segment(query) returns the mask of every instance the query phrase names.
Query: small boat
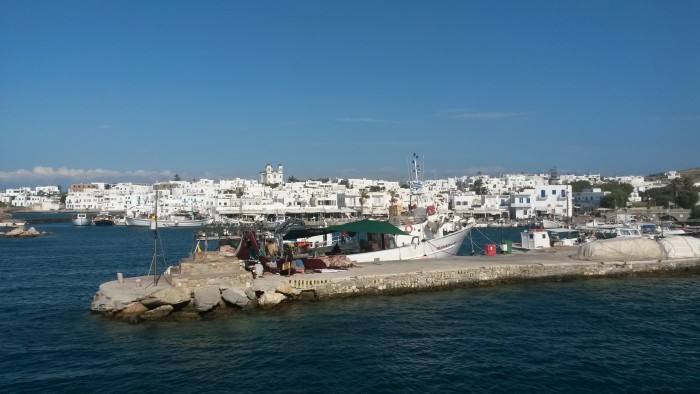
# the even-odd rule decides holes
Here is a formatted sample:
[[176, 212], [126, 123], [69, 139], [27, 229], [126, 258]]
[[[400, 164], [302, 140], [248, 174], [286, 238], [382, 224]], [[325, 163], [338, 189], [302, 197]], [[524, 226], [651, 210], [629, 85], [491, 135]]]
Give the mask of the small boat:
[[172, 215], [155, 220], [153, 217], [124, 217], [126, 226], [150, 227], [155, 223], [159, 227], [201, 227], [212, 223], [214, 218], [195, 218], [179, 215]]
[[547, 229], [551, 229], [562, 228], [562, 226], [560, 222], [555, 220], [542, 219], [541, 221], [542, 225], [543, 228]]
[[26, 225], [28, 223], [24, 220], [20, 219], [6, 219], [8, 220], [4, 220], [0, 221], [0, 227], [21, 227]]
[[72, 220], [72, 223], [76, 226], [88, 226], [92, 223], [88, 216], [87, 213], [77, 213]]
[[102, 212], [96, 216], [92, 221], [95, 226], [113, 226], [115, 223], [115, 218], [111, 215], [110, 214], [105, 212]]

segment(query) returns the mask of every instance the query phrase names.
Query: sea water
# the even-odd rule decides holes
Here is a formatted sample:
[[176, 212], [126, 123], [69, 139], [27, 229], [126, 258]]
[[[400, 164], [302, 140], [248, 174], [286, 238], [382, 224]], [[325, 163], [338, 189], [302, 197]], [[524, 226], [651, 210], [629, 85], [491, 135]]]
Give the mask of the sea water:
[[[77, 227], [66, 223], [34, 226], [53, 234], [32, 239], [0, 239], [0, 392], [282, 392], [299, 393], [438, 392], [700, 392], [700, 280], [699, 276], [607, 279], [467, 288], [389, 296], [373, 296], [314, 302], [296, 302], [268, 311], [239, 312], [223, 318], [186, 323], [150, 322], [133, 325], [89, 313], [90, 301], [101, 283], [116, 279], [116, 271], [128, 276], [147, 275], [153, 261], [154, 245], [162, 243], [164, 264], [172, 264], [192, 251], [194, 242], [192, 229], [163, 229], [158, 240], [148, 228], [119, 227]], [[517, 229], [475, 229], [471, 239], [464, 243], [460, 254], [478, 254], [484, 243], [500, 243], [501, 239], [519, 240]]]

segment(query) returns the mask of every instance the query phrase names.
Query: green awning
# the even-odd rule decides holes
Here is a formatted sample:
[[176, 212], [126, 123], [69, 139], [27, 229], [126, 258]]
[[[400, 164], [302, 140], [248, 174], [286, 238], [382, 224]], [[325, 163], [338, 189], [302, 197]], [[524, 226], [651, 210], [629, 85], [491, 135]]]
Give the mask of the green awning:
[[397, 235], [410, 235], [386, 221], [368, 220], [361, 220], [343, 224], [341, 225], [318, 228], [310, 228], [301, 230], [293, 230], [284, 235], [283, 239], [288, 240], [292, 239], [305, 238], [313, 236], [335, 232], [360, 233], [392, 234]]
[[371, 233], [384, 234], [405, 235], [409, 235], [409, 234], [401, 230], [387, 221], [369, 220], [361, 220], [359, 221], [351, 222], [339, 225], [326, 228], [334, 232], [350, 232]]

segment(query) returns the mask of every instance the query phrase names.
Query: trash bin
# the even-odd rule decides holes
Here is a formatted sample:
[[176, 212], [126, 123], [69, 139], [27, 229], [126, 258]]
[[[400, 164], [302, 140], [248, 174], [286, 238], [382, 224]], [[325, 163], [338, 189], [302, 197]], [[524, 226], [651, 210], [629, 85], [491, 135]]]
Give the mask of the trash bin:
[[511, 254], [512, 252], [512, 241], [510, 240], [504, 240], [501, 244], [501, 250], [503, 254]]
[[484, 247], [484, 251], [486, 256], [495, 256], [496, 254], [496, 245], [494, 244], [485, 244]]

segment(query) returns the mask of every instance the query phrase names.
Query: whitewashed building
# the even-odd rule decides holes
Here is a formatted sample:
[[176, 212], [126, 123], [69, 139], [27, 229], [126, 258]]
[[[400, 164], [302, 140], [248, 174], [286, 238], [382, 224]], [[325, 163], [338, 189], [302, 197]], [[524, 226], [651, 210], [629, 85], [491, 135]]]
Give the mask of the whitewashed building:
[[265, 170], [259, 173], [259, 183], [264, 185], [273, 184], [278, 184], [280, 185], [284, 183], [283, 174], [283, 166], [279, 163], [278, 166], [277, 171], [275, 171], [270, 163], [267, 163]]

